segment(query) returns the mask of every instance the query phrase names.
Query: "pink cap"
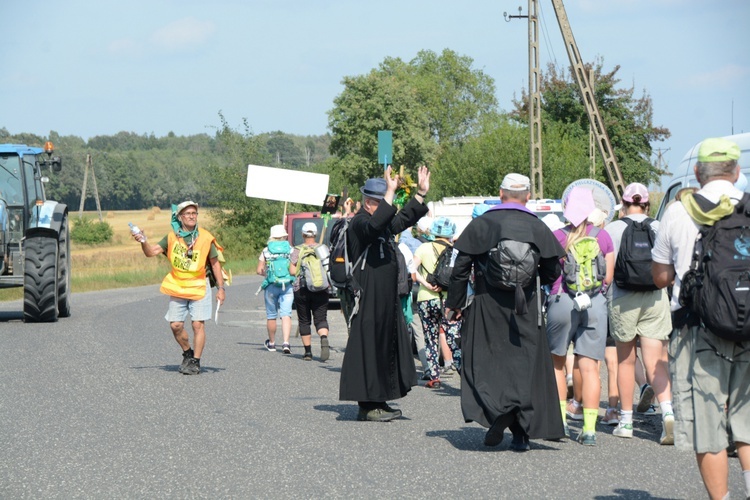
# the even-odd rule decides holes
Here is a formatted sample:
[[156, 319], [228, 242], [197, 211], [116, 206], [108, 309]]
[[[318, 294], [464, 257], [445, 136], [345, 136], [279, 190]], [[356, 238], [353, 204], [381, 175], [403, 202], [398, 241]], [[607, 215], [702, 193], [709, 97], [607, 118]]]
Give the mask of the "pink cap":
[[[638, 183], [630, 183], [625, 189], [622, 197], [623, 201], [630, 203], [646, 203], [649, 199], [649, 195], [647, 187], [645, 185]], [[637, 195], [640, 196], [640, 201], [634, 201], [633, 197]]]
[[564, 217], [576, 227], [586, 220], [596, 207], [593, 195], [592, 190], [582, 186], [575, 186], [570, 192], [565, 201]]

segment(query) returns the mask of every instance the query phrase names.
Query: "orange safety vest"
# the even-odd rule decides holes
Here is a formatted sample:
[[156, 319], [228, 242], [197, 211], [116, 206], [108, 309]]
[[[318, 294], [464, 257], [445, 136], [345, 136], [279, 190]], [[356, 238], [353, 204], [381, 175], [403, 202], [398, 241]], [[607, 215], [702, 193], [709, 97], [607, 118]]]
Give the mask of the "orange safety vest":
[[187, 257], [188, 248], [183, 239], [178, 237], [172, 232], [168, 233], [167, 257], [172, 267], [171, 271], [164, 279], [159, 290], [166, 295], [192, 300], [202, 299], [206, 293], [206, 265], [210, 265], [208, 261], [212, 242], [219, 251], [223, 251], [211, 233], [204, 229], [200, 229], [192, 249], [192, 258]]

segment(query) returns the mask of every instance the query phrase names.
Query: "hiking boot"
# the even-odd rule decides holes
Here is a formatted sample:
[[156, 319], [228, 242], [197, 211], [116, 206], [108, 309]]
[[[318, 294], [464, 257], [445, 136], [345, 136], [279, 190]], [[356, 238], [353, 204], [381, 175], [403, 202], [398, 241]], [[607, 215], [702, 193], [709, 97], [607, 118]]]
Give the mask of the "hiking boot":
[[195, 352], [191, 349], [187, 349], [189, 350], [183, 351], [182, 357], [183, 355], [183, 360], [178, 370], [180, 372], [178, 373], [186, 374], [186, 370], [189, 360], [193, 357], [194, 353]]
[[195, 358], [191, 357], [188, 361], [185, 370], [181, 373], [188, 375], [197, 375], [201, 372], [199, 360]]
[[266, 339], [264, 342], [264, 344], [267, 350], [273, 352], [275, 352], [276, 351], [275, 344], [270, 342], [270, 340]]
[[499, 445], [502, 441], [504, 437], [504, 432], [507, 427], [512, 424], [515, 418], [515, 413], [507, 413], [497, 417], [495, 421], [488, 430], [485, 436], [484, 443], [485, 446], [493, 447]]
[[306, 361], [312, 361], [313, 359], [312, 353], [310, 352], [305, 352], [303, 356], [303, 360]]
[[426, 386], [424, 387], [437, 389], [441, 387], [441, 384], [440, 379], [429, 380], [425, 385]]
[[674, 416], [672, 412], [664, 414], [663, 419], [663, 430], [659, 442], [662, 445], [674, 445]]
[[330, 353], [329, 341], [327, 336], [323, 337], [322, 336], [320, 342], [321, 348], [320, 361], [326, 361], [329, 359]]
[[590, 446], [596, 446], [596, 436], [595, 432], [590, 432], [592, 431], [587, 432], [581, 431], [578, 436], [577, 441], [583, 445]]
[[395, 412], [390, 412], [383, 408], [378, 408], [370, 410], [366, 410], [360, 407], [357, 418], [358, 421], [365, 421], [388, 422], [398, 417]]
[[282, 346], [282, 350], [284, 354], [291, 354], [290, 344], [286, 343], [285, 342]]
[[399, 409], [397, 409], [390, 407], [387, 403], [383, 403], [383, 404], [382, 408], [388, 412], [391, 413], [395, 414], [395, 418], [401, 417], [403, 412]]
[[652, 387], [648, 384], [644, 384], [641, 388], [639, 402], [635, 410], [640, 413], [646, 413], [649, 409], [654, 398], [655, 393]]
[[633, 438], [633, 427], [632, 423], [626, 423], [620, 422], [614, 430], [613, 433], [614, 436], [625, 438]]
[[576, 403], [574, 399], [570, 399], [567, 403], [566, 408], [566, 412], [567, 418], [574, 420], [581, 421], [583, 420], [583, 409], [582, 405]]
[[600, 422], [605, 425], [619, 425], [619, 411], [615, 408], [607, 408], [603, 417]]

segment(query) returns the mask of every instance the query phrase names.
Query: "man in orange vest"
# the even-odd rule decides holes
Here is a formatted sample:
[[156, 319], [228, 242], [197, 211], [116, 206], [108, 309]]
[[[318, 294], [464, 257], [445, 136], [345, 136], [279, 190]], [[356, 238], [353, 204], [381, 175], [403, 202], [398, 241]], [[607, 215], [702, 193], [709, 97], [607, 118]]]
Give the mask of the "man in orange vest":
[[[192, 201], [184, 201], [173, 209], [172, 222], [173, 230], [157, 244], [148, 244], [146, 236], [141, 232], [133, 236], [141, 245], [144, 254], [149, 257], [165, 254], [171, 264], [172, 270], [163, 280], [160, 291], [170, 297], [169, 306], [165, 319], [170, 322], [170, 327], [175, 339], [183, 350], [183, 360], [178, 372], [188, 375], [196, 375], [200, 373], [200, 359], [205, 343], [205, 320], [210, 319], [212, 311], [212, 296], [207, 275], [207, 264], [210, 264], [213, 275], [216, 279], [218, 304], [224, 303], [225, 295], [224, 282], [218, 253], [224, 250], [216, 241], [213, 235], [205, 229], [198, 229], [198, 204]], [[184, 321], [189, 312], [194, 336], [194, 350], [190, 345], [188, 334], [184, 327]]]

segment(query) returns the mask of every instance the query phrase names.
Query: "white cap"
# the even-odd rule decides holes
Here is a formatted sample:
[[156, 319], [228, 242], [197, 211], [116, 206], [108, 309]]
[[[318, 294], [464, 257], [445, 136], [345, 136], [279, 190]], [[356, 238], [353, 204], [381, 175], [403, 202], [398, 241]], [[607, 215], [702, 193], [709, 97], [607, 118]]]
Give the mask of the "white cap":
[[302, 231], [303, 235], [310, 235], [314, 236], [317, 235], [317, 227], [315, 223], [311, 222], [306, 222], [308, 223], [303, 224], [301, 231]]
[[288, 235], [283, 225], [275, 225], [271, 227], [270, 232], [270, 238], [284, 238], [288, 236]]
[[508, 191], [525, 191], [530, 189], [530, 181], [529, 177], [521, 174], [515, 173], [508, 173], [504, 178], [500, 187], [502, 189]]

